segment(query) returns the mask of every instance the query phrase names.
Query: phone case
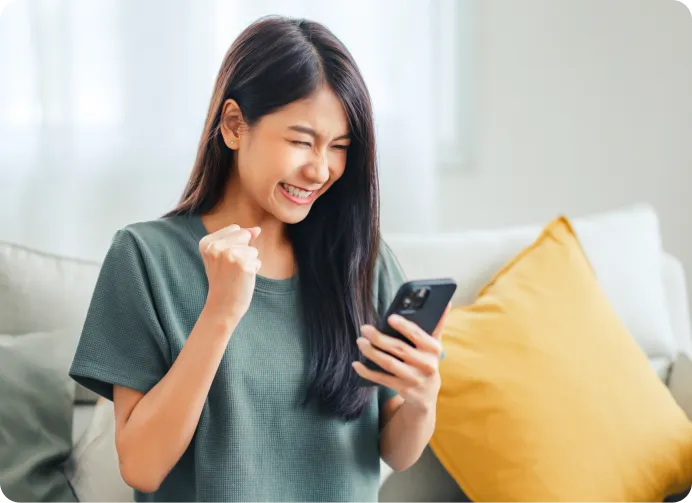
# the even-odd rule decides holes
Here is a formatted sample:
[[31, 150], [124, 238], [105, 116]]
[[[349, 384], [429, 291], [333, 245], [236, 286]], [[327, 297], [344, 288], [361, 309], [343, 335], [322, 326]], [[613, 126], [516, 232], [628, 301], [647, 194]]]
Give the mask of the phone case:
[[[388, 324], [388, 317], [393, 314], [398, 314], [418, 325], [422, 330], [429, 334], [433, 332], [440, 320], [448, 304], [453, 296], [457, 286], [453, 279], [433, 279], [409, 281], [401, 286], [382, 320], [378, 323], [377, 328], [382, 333], [399, 339], [412, 346], [414, 345], [407, 337], [401, 334]], [[422, 307], [416, 310], [408, 309], [403, 306], [403, 300], [416, 289], [426, 287], [430, 289], [426, 301]], [[365, 366], [372, 370], [389, 373], [372, 361], [363, 357]]]

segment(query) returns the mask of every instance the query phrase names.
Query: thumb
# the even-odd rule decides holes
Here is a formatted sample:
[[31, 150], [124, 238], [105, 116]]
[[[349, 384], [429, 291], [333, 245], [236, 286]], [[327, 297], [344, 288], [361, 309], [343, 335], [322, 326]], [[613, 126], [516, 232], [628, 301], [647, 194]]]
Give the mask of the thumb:
[[255, 239], [259, 236], [261, 232], [261, 228], [259, 227], [255, 227], [251, 228], [248, 228], [248, 230], [251, 234], [251, 241]]

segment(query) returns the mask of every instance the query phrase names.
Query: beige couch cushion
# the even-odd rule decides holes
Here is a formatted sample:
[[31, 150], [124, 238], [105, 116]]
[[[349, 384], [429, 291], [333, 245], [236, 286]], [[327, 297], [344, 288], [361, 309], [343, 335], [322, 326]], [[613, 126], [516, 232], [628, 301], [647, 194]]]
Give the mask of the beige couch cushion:
[[[81, 329], [100, 268], [100, 263], [52, 254], [11, 243], [0, 242], [0, 333], [13, 335], [65, 329]], [[75, 398], [76, 402], [94, 402], [97, 398], [95, 394], [77, 385]]]
[[94, 408], [90, 423], [86, 431], [74, 448], [67, 473], [68, 478], [77, 497], [81, 501], [98, 502], [106, 501], [129, 502], [134, 501], [134, 492], [124, 481], [120, 475], [118, 458], [115, 443], [115, 427], [113, 403], [101, 397]]
[[67, 373], [75, 346], [74, 333], [70, 331], [57, 330], [24, 334], [20, 336], [0, 334], [0, 485], [7, 498], [14, 501], [76, 501], [63, 471], [63, 462], [68, 459], [72, 445], [72, 407], [75, 387]]

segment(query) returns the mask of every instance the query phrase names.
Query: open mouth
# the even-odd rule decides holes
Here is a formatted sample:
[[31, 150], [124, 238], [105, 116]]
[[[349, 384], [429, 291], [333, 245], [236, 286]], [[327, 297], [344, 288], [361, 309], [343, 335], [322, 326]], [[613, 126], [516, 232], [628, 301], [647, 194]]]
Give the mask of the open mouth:
[[314, 198], [317, 192], [318, 191], [307, 191], [298, 187], [297, 187], [283, 182], [279, 184], [281, 191], [288, 199], [297, 204], [307, 204], [311, 202]]

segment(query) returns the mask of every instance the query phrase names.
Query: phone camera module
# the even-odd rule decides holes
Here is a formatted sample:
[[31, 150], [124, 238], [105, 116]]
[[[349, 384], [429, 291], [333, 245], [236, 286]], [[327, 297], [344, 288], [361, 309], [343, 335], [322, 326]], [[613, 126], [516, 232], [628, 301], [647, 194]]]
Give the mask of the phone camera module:
[[416, 288], [410, 295], [406, 296], [403, 300], [403, 307], [406, 309], [419, 309], [425, 302], [429, 294], [429, 288], [424, 287], [422, 288]]

